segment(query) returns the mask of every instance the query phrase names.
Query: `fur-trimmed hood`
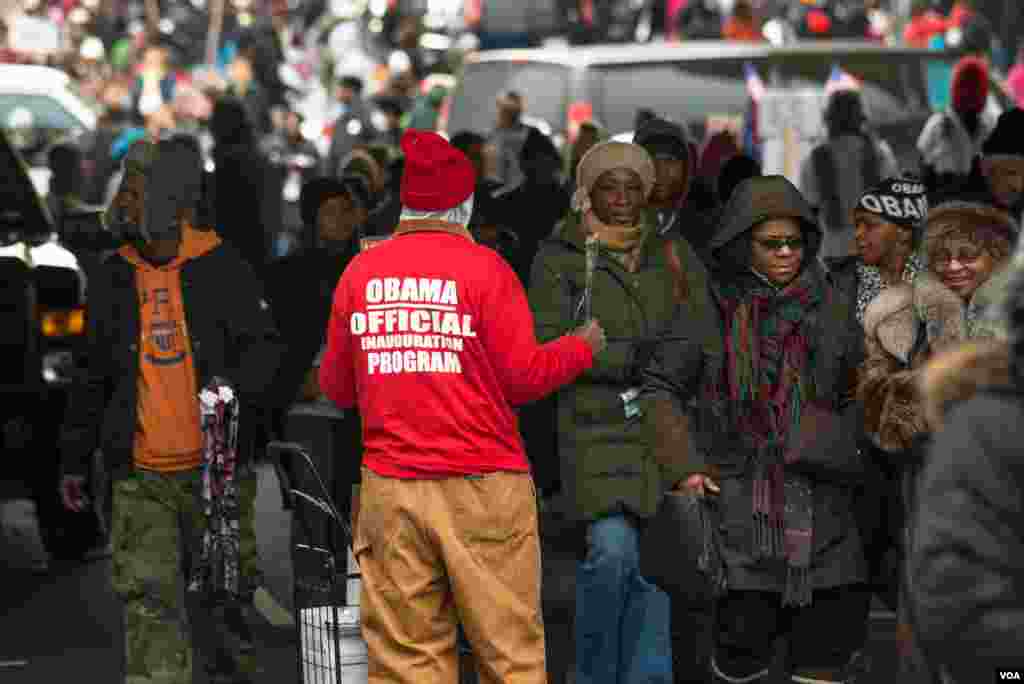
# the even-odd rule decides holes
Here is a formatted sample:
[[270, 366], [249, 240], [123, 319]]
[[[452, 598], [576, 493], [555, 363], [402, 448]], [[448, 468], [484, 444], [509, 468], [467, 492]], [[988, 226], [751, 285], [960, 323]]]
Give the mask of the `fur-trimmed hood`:
[[974, 341], [938, 355], [927, 363], [920, 377], [920, 389], [925, 402], [926, 419], [932, 431], [940, 427], [949, 411], [957, 404], [968, 400], [978, 392], [987, 388], [1009, 386], [1011, 381], [1010, 346], [1005, 340], [990, 339]]

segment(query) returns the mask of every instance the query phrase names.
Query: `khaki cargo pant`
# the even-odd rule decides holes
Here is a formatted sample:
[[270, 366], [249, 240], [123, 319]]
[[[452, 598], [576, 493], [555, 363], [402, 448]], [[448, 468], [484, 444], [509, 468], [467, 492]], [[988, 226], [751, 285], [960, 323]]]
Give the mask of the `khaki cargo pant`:
[[363, 468], [355, 549], [362, 577], [362, 630], [368, 649], [370, 684], [455, 684], [458, 679], [457, 626], [461, 622], [473, 650], [481, 684], [545, 684], [546, 678], [544, 630], [540, 602], [540, 553], [535, 489], [529, 474], [495, 473], [486, 476], [429, 480], [403, 480], [381, 477]]
[[[167, 475], [137, 470], [128, 477], [113, 483], [113, 517], [111, 535], [114, 553], [112, 575], [113, 587], [125, 606], [125, 649], [127, 684], [191, 684], [194, 657], [185, 601], [186, 580], [184, 572], [192, 554], [198, 550], [204, 527], [200, 496], [201, 476], [199, 469]], [[254, 507], [257, 485], [256, 472], [240, 471], [238, 480], [240, 519], [240, 568], [243, 593], [254, 590], [261, 580], [254, 525]], [[232, 654], [241, 672], [253, 673], [259, 670], [254, 658], [240, 654]]]

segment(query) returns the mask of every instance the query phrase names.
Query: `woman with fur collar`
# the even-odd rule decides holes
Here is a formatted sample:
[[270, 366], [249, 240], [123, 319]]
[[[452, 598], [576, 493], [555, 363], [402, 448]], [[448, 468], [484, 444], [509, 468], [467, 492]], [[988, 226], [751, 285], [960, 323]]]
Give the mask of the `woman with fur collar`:
[[968, 340], [995, 337], [1001, 334], [1000, 326], [988, 315], [1006, 277], [1000, 272], [1007, 261], [1019, 229], [1008, 213], [990, 206], [955, 201], [938, 205], [929, 212], [923, 240], [923, 252], [927, 271], [918, 276], [913, 283], [884, 289], [865, 309], [863, 319], [865, 331], [866, 359], [860, 371], [858, 395], [864, 406], [866, 431], [878, 447], [890, 454], [910, 454], [928, 433], [921, 396], [917, 387], [920, 366], [934, 353]]
[[[922, 248], [926, 269], [910, 283], [884, 289], [864, 310], [866, 359], [860, 370], [857, 395], [863, 406], [866, 433], [889, 466], [903, 476], [898, 497], [904, 516], [909, 516], [916, 508], [916, 487], [922, 452], [931, 432], [920, 384], [924, 364], [937, 353], [960, 347], [963, 343], [1001, 337], [1003, 326], [989, 314], [1005, 288], [1005, 265], [1019, 228], [1006, 212], [987, 205], [955, 201], [936, 206], [928, 214]], [[913, 678], [931, 676], [919, 649], [905, 598], [912, 589], [903, 574], [897, 588], [898, 638], [903, 674]], [[898, 531], [897, 568], [913, 542], [916, 528], [912, 522]]]
[[1010, 340], [987, 340], [964, 345], [929, 362], [923, 372], [922, 385], [929, 427], [937, 434], [920, 478], [918, 504], [912, 521], [915, 533], [909, 557], [910, 600], [915, 632], [930, 663], [943, 672], [945, 682], [974, 682], [977, 672], [1021, 665], [1020, 646], [1024, 632], [1023, 604], [1024, 582], [1021, 561], [1024, 556], [1024, 470], [1020, 466], [1020, 447], [1024, 418], [1024, 261], [1018, 245], [1003, 307]]

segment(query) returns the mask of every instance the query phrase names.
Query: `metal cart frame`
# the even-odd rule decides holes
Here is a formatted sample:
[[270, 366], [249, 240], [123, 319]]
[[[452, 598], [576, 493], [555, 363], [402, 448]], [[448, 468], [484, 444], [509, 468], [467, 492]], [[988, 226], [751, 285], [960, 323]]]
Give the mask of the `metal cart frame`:
[[[348, 583], [360, 577], [356, 567], [350, 562], [353, 535], [350, 521], [342, 516], [306, 447], [300, 443], [275, 441], [268, 444], [267, 452], [280, 480], [285, 505], [291, 508], [296, 525], [293, 525], [293, 600], [298, 651], [297, 662], [299, 681], [303, 684], [349, 684], [366, 678], [352, 678], [352, 664], [342, 655], [347, 647], [361, 643], [358, 605], [349, 604], [347, 594]], [[328, 522], [318, 535], [313, 523], [315, 515]], [[342, 549], [336, 542], [338, 531], [342, 534]], [[307, 483], [316, 490], [308, 491], [301, 483]], [[340, 564], [345, 570], [339, 573]]]

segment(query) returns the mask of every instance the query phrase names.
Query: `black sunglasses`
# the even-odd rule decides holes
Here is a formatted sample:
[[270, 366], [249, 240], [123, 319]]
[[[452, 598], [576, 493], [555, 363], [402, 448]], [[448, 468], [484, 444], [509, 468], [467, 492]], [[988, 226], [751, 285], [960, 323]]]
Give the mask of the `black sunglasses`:
[[805, 242], [802, 237], [796, 237], [794, 238], [760, 239], [756, 239], [757, 243], [767, 250], [778, 252], [787, 247], [795, 251], [803, 249]]

